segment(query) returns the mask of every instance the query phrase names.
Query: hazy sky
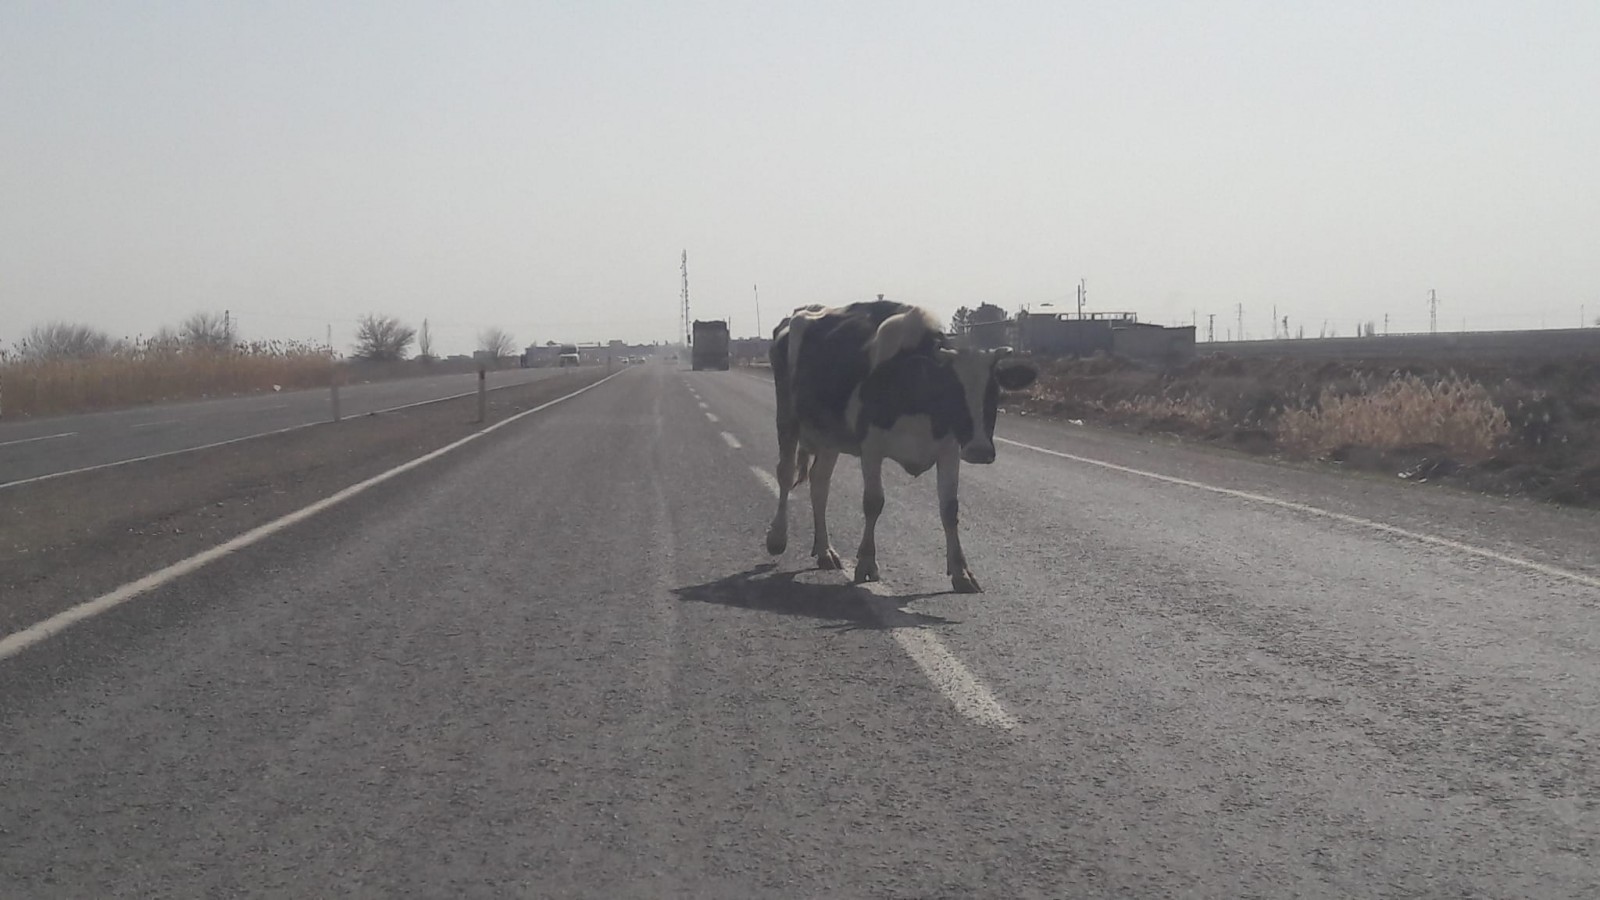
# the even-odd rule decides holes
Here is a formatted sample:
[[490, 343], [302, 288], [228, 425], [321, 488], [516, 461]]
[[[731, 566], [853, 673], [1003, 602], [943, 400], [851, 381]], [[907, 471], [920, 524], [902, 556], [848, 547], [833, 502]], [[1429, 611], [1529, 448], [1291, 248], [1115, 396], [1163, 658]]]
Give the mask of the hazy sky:
[[669, 338], [679, 331], [679, 251], [688, 250], [694, 316], [731, 318], [737, 335], [755, 332], [754, 284], [766, 330], [793, 306], [887, 296], [949, 313], [962, 304], [1073, 305], [1077, 280], [1086, 278], [1091, 309], [1135, 309], [1145, 320], [1176, 323], [1216, 313], [1219, 340], [1242, 304], [1250, 336], [1267, 334], [1272, 307], [1309, 332], [1392, 316], [1391, 329], [1426, 330], [1428, 289], [1438, 289], [1441, 324], [1453, 328], [1572, 326], [1600, 315], [1600, 2], [1184, 2], [424, 3], [0, 2], [0, 344], [47, 318], [89, 321], [118, 334], [147, 333], [196, 309], [232, 309], [247, 338], [350, 339], [353, 318], [367, 310], [432, 321], [442, 351], [467, 351], [481, 326], [498, 325], [527, 341]]

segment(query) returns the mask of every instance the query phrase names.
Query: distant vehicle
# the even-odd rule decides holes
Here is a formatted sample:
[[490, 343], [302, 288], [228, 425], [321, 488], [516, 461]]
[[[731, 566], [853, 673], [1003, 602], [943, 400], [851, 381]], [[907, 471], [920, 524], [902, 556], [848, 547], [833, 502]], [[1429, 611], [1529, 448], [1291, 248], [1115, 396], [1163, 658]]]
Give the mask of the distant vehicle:
[[558, 367], [577, 366], [581, 364], [579, 353], [577, 347], [571, 344], [565, 344], [560, 346], [560, 350], [558, 360]]
[[708, 321], [696, 320], [693, 324], [693, 345], [691, 351], [692, 369], [697, 371], [709, 369], [728, 370], [730, 365], [729, 352], [729, 334], [728, 323], [724, 320], [712, 320]]

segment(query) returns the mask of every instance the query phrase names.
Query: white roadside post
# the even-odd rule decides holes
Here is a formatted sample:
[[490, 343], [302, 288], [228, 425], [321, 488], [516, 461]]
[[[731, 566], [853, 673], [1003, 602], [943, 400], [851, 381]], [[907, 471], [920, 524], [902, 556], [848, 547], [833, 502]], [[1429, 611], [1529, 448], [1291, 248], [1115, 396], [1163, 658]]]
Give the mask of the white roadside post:
[[341, 421], [341, 412], [339, 386], [339, 373], [336, 365], [330, 365], [329, 373], [332, 421], [336, 423]]
[[478, 364], [477, 423], [484, 423], [486, 416], [486, 368], [484, 360], [480, 360]]

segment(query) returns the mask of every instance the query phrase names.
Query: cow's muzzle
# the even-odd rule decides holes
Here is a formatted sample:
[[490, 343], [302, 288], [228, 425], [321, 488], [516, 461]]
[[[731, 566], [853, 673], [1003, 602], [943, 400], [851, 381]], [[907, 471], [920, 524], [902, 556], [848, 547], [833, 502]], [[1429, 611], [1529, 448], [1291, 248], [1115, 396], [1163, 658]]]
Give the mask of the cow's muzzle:
[[963, 461], [972, 464], [988, 464], [993, 463], [996, 457], [996, 450], [992, 443], [979, 444], [973, 443], [965, 446], [961, 449], [960, 456]]

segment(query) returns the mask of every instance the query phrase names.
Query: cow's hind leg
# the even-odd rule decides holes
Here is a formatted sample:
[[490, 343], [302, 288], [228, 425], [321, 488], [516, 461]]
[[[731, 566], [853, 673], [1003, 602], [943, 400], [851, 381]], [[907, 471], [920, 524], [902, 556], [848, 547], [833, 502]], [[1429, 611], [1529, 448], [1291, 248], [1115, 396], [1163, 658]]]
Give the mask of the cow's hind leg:
[[820, 569], [835, 570], [842, 568], [842, 564], [837, 554], [831, 546], [827, 528], [826, 512], [832, 473], [838, 458], [837, 452], [817, 452], [810, 465], [810, 492], [814, 522], [814, 533], [813, 554]]
[[937, 461], [938, 495], [941, 521], [945, 534], [947, 558], [947, 573], [951, 578], [953, 590], [959, 593], [979, 593], [982, 589], [968, 567], [960, 542], [958, 530], [959, 518], [959, 500], [958, 496], [960, 459], [958, 450], [941, 453]]
[[862, 455], [861, 460], [864, 490], [863, 495], [864, 529], [858, 552], [854, 580], [858, 583], [880, 580], [879, 572], [876, 560], [875, 527], [885, 502], [882, 480], [882, 470], [883, 458], [869, 452]]
[[776, 475], [778, 484], [778, 506], [766, 536], [766, 546], [769, 553], [775, 556], [783, 554], [787, 548], [788, 515], [788, 496], [797, 483], [797, 465], [803, 460], [797, 460], [799, 423], [783, 421], [780, 402], [780, 416], [777, 426], [779, 453]]

